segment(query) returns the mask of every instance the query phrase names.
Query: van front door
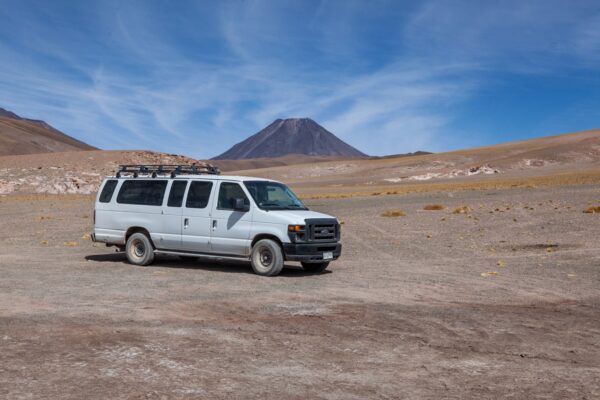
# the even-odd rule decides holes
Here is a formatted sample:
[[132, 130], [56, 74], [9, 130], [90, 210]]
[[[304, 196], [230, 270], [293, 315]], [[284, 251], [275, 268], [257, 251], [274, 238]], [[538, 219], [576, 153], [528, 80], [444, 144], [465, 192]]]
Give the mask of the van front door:
[[182, 218], [182, 250], [193, 252], [208, 253], [211, 249], [210, 245], [211, 239], [211, 208], [209, 207], [213, 185], [212, 181], [193, 180], [190, 184], [183, 209]]
[[[218, 194], [213, 201], [213, 206], [211, 226], [212, 231], [211, 238], [211, 252], [217, 254], [242, 255], [249, 255], [250, 249], [250, 234], [252, 219], [252, 210], [249, 199], [240, 184], [235, 182], [220, 182], [218, 190]], [[236, 208], [236, 202], [238, 202], [239, 198], [246, 209]]]

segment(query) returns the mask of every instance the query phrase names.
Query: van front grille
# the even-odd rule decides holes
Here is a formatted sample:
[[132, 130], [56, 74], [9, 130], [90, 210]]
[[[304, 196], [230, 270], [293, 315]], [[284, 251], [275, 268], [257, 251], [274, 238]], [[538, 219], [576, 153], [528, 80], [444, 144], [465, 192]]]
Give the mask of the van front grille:
[[318, 242], [331, 242], [339, 240], [339, 226], [335, 219], [307, 219], [306, 222], [308, 230], [309, 235], [309, 241]]

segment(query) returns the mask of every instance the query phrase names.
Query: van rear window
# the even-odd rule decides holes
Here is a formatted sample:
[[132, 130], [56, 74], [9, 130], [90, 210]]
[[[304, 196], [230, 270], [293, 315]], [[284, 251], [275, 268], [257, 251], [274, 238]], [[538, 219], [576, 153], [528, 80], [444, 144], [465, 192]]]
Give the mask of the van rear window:
[[117, 180], [107, 180], [103, 188], [99, 198], [99, 202], [104, 203], [108, 203], [111, 201], [113, 194], [118, 182]]
[[167, 184], [167, 180], [126, 180], [122, 185], [117, 198], [117, 202], [123, 204], [145, 205], [158, 206], [162, 205]]

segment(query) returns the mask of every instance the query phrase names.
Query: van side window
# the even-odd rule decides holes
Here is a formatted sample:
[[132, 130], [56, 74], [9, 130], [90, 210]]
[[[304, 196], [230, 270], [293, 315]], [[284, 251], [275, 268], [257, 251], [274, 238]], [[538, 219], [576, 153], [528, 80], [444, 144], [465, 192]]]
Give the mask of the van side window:
[[205, 208], [208, 204], [212, 187], [212, 182], [202, 181], [192, 181], [188, 193], [186, 203], [186, 207], [191, 208]]
[[235, 198], [242, 198], [245, 205], [250, 205], [249, 200], [242, 189], [239, 184], [235, 183], [223, 182], [220, 186], [219, 192], [218, 203], [217, 208], [223, 210], [235, 210]]
[[187, 181], [177, 180], [179, 181], [173, 181], [170, 192], [167, 205], [170, 207], [181, 207], [182, 205], [185, 190], [187, 185]]
[[162, 205], [167, 184], [167, 180], [139, 180], [126, 180], [122, 185], [117, 198], [117, 202], [123, 204], [145, 205], [158, 206]]
[[104, 203], [108, 203], [111, 201], [113, 194], [118, 182], [117, 180], [107, 180], [103, 188], [99, 198], [99, 202]]

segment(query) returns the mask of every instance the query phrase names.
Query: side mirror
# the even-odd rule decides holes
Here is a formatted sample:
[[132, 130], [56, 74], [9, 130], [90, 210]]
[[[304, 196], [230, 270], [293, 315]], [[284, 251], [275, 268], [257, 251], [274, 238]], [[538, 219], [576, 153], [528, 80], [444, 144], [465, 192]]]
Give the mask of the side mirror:
[[235, 203], [234, 210], [237, 211], [246, 212], [250, 209], [249, 205], [245, 204], [245, 202], [243, 198], [237, 198], [235, 199]]

